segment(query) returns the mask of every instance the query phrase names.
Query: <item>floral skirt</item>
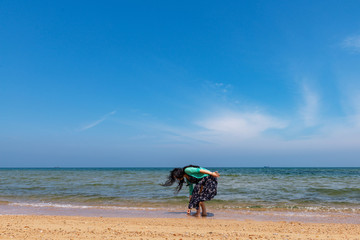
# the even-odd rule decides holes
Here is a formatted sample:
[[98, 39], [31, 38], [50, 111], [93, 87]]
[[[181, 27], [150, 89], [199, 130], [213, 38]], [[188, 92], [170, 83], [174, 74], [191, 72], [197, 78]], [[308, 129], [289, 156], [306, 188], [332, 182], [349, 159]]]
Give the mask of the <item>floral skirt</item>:
[[214, 198], [217, 193], [217, 178], [214, 177], [209, 175], [209, 176], [203, 178], [195, 185], [193, 190], [192, 197], [190, 200], [188, 208], [190, 209], [193, 208], [199, 209], [199, 203], [204, 201], [208, 201]]

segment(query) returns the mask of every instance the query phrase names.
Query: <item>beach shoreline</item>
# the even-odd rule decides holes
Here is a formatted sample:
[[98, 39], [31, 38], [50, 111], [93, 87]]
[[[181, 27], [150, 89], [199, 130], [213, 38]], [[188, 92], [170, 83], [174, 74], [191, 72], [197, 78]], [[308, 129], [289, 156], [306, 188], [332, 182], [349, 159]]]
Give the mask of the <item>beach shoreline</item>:
[[[178, 218], [187, 219], [186, 206], [182, 207], [178, 206], [166, 207], [140, 207], [118, 206], [88, 206], [66, 205], [54, 205], [40, 204], [36, 205], [16, 204], [0, 204], [0, 211], [1, 215], [28, 215], [51, 216], [70, 216], [93, 217], [137, 218], [141, 217], [146, 218]], [[333, 223], [360, 224], [360, 214], [357, 212], [340, 212], [318, 211], [274, 209], [270, 210], [262, 209], [214, 209], [209, 206], [207, 219], [230, 220], [236, 220], [241, 221], [245, 220], [264, 221], [272, 221], [276, 222], [283, 221], [289, 222], [320, 223]]]
[[301, 222], [240, 220], [189, 217], [185, 218], [162, 218], [140, 217], [127, 218], [101, 217], [69, 216], [20, 215], [0, 215], [0, 239], [135, 239], [217, 239], [286, 239], [290, 240], [305, 239], [328, 239], [341, 240], [343, 239], [360, 240], [360, 224], [330, 223], [305, 223]]

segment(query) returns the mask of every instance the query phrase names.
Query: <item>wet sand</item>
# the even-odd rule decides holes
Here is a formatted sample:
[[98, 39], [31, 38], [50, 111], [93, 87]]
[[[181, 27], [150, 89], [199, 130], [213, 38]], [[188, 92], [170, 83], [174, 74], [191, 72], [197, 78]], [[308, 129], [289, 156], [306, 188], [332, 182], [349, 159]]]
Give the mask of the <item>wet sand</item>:
[[[150, 208], [143, 206], [134, 207], [106, 206], [85, 206], [65, 205], [61, 207], [49, 206], [32, 206], [13, 204], [0, 204], [0, 214], [5, 215], [36, 215], [59, 216], [73, 216], [96, 217], [132, 218], [187, 218], [186, 209], [178, 207], [165, 208]], [[208, 207], [208, 218], [215, 219], [239, 220], [240, 221], [247, 220], [277, 222], [282, 221], [293, 222], [316, 223], [333, 223], [360, 224], [360, 215], [358, 212], [318, 211], [286, 210], [287, 209], [267, 210], [224, 209], [213, 209]]]
[[313, 223], [274, 221], [234, 220], [222, 219], [189, 217], [185, 218], [120, 218], [71, 216], [52, 216], [30, 215], [26, 216], [12, 215], [2, 215], [0, 218], [0, 239], [139, 239], [241, 239], [277, 239], [300, 240], [309, 239], [329, 239], [340, 240], [345, 239], [360, 240], [360, 224], [320, 223]]

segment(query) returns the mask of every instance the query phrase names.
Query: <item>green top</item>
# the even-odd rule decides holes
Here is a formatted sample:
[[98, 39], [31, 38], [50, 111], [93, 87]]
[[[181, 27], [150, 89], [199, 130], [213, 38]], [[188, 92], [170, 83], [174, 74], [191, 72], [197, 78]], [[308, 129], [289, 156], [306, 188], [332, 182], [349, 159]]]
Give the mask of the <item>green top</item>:
[[[188, 167], [185, 169], [185, 173], [190, 176], [200, 179], [204, 177], [209, 176], [208, 174], [200, 173], [200, 170], [208, 170], [204, 168]], [[194, 184], [190, 183], [185, 177], [187, 184], [189, 184], [189, 194], [192, 195], [193, 189], [193, 185]]]

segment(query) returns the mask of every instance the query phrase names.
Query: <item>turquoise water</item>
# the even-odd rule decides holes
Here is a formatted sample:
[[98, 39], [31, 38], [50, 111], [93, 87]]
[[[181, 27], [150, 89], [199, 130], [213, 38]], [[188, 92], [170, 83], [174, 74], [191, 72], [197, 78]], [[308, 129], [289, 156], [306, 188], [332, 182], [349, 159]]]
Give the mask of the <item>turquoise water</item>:
[[[188, 190], [185, 186], [179, 194], [174, 194], [175, 185], [171, 187], [160, 186], [166, 179], [170, 169], [166, 168], [68, 168], [14, 169], [0, 169], [0, 203], [4, 205], [33, 206], [92, 207], [94, 206], [107, 207], [117, 206], [122, 207], [158, 207], [185, 206], [187, 201]], [[214, 208], [223, 209], [293, 209], [319, 211], [343, 211], [360, 212], [360, 168], [217, 168], [209, 170], [217, 170], [221, 175], [219, 179], [218, 194], [209, 204]]]

